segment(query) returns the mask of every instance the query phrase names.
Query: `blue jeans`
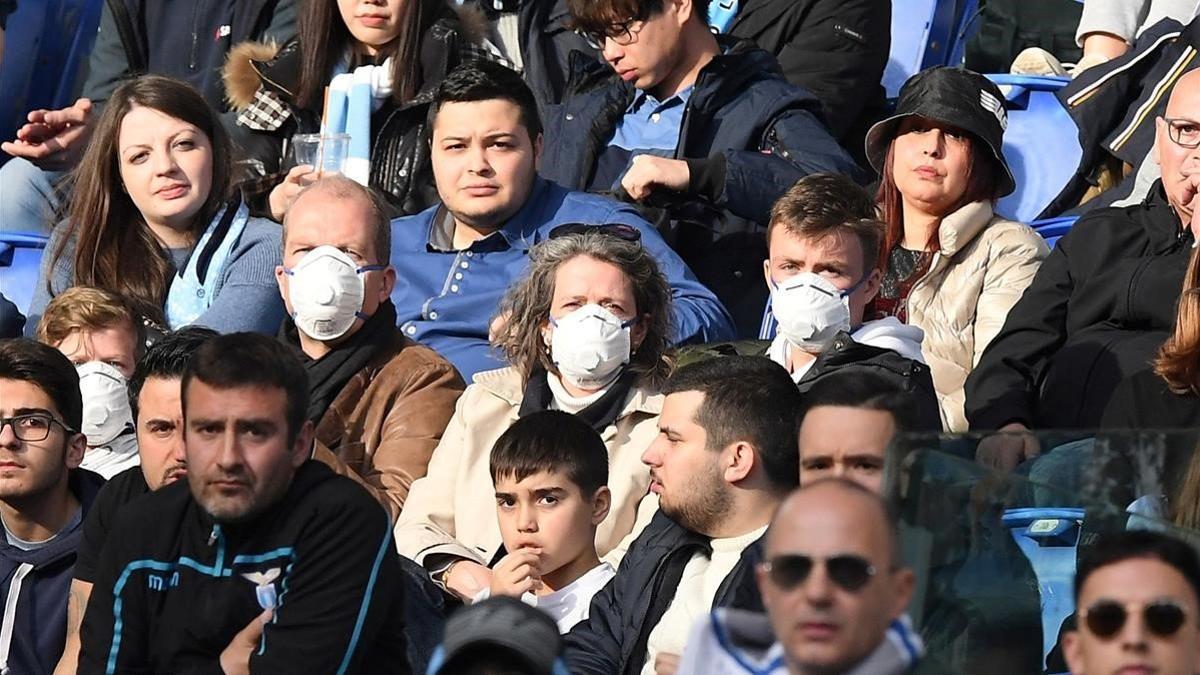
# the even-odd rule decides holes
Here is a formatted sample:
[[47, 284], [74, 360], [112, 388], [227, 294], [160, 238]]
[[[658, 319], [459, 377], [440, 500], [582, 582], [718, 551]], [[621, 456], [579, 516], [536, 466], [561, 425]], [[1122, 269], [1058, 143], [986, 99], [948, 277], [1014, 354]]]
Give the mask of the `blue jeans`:
[[63, 172], [43, 170], [23, 158], [13, 157], [0, 168], [0, 232], [16, 232], [49, 234], [54, 224], [54, 213], [61, 205], [53, 184], [62, 176]]

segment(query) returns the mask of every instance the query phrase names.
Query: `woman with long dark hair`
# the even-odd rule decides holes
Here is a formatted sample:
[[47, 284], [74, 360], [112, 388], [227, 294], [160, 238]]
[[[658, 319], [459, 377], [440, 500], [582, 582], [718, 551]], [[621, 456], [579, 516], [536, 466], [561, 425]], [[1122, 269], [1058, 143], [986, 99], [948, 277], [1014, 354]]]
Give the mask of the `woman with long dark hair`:
[[[398, 214], [414, 213], [432, 204], [437, 198], [430, 167], [426, 113], [434, 91], [444, 76], [466, 58], [482, 54], [476, 37], [446, 0], [304, 0], [299, 4], [298, 37], [281, 47], [251, 43], [233, 48], [224, 73], [229, 101], [239, 109], [236, 123], [247, 131], [241, 139], [264, 175], [248, 191], [256, 209], [280, 221], [301, 187], [317, 177], [311, 166], [303, 165], [287, 169], [290, 140], [296, 133], [316, 133], [322, 129], [322, 116], [326, 111], [326, 90], [339, 75], [370, 84], [370, 110], [359, 111], [370, 120], [348, 120], [351, 129], [369, 129], [369, 137], [358, 145], [369, 149], [369, 156], [353, 158], [363, 163], [362, 175], [351, 176], [381, 191]], [[347, 115], [357, 115], [353, 106]]]
[[996, 216], [993, 203], [1014, 189], [1014, 181], [1000, 150], [1006, 118], [1001, 91], [985, 77], [964, 69], [940, 67], [924, 71], [911, 78], [902, 89], [895, 115], [872, 126], [865, 141], [868, 158], [882, 177], [877, 196], [886, 228], [882, 287], [868, 311], [868, 320], [894, 316], [925, 331], [921, 349], [931, 370], [946, 431], [966, 431], [963, 383], [1050, 251], [1042, 239], [1026, 225]]
[[273, 273], [281, 258], [279, 225], [250, 216], [231, 182], [231, 145], [217, 115], [191, 85], [165, 76], [143, 76], [121, 85], [109, 100], [73, 178], [72, 197], [63, 222], [52, 232], [30, 311], [29, 332], [51, 297], [74, 285], [94, 286], [127, 297], [145, 320], [166, 330], [197, 323], [224, 332], [248, 330], [273, 333], [285, 316]]

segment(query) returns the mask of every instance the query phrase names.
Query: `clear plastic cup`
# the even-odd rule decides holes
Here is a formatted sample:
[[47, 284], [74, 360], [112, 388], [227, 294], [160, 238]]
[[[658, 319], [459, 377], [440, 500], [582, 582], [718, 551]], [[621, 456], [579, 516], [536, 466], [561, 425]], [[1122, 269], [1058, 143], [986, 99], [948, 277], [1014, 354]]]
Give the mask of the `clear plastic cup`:
[[345, 133], [325, 134], [298, 134], [292, 137], [293, 153], [296, 165], [306, 164], [314, 167], [314, 170], [324, 173], [342, 173], [349, 152], [350, 135]]

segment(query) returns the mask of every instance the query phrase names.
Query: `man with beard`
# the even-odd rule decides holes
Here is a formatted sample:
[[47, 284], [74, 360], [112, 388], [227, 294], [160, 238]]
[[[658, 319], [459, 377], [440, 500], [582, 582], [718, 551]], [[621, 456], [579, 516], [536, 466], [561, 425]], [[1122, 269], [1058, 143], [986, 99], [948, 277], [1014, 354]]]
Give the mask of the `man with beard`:
[[136, 431], [137, 449], [140, 464], [117, 474], [99, 491], [95, 505], [83, 522], [82, 536], [67, 604], [67, 638], [63, 654], [55, 671], [55, 675], [69, 675], [75, 673], [79, 651], [79, 629], [92, 588], [98, 558], [119, 510], [137, 497], [170, 484], [186, 476], [180, 391], [182, 377], [192, 356], [202, 343], [217, 335], [216, 331], [202, 327], [187, 327], [163, 337], [153, 345], [136, 365], [128, 386], [128, 396]]
[[732, 356], [701, 361], [681, 368], [667, 381], [658, 437], [642, 457], [651, 470], [651, 491], [658, 495], [660, 511], [631, 546], [615, 578], [593, 600], [589, 617], [566, 636], [566, 657], [572, 673], [604, 675], [651, 675], [675, 672], [691, 624], [714, 607], [734, 607], [762, 612], [762, 603], [755, 582], [754, 566], [762, 560], [763, 535], [776, 508], [798, 482], [797, 414], [801, 396], [785, 369], [763, 357]]

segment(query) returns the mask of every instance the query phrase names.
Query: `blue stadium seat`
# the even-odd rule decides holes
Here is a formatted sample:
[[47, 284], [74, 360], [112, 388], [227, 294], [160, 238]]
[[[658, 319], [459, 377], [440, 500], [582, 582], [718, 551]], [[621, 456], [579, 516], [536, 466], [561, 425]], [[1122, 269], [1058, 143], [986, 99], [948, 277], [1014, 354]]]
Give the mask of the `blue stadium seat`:
[[1049, 218], [1031, 222], [1030, 225], [1047, 243], [1052, 249], [1060, 237], [1064, 236], [1078, 218], [1078, 216], [1060, 216], [1062, 217]]
[[1059, 193], [1074, 173], [1082, 155], [1075, 124], [1054, 94], [1070, 80], [1053, 77], [1014, 75], [987, 75], [1006, 95], [1009, 120], [1004, 139], [1003, 152], [1016, 181], [1016, 190], [998, 202], [997, 211], [1006, 217], [1023, 222], [1034, 221]]
[[1085, 514], [1084, 509], [1070, 508], [1018, 508], [1007, 510], [1002, 517], [1002, 521], [1036, 573], [1042, 607], [1043, 655], [1048, 654], [1057, 642], [1059, 629], [1064, 619], [1074, 612], [1073, 584], [1075, 571], [1076, 553]]
[[889, 98], [895, 98], [904, 82], [914, 74], [926, 68], [946, 64], [949, 49], [955, 34], [956, 0], [905, 0], [902, 7], [894, 2], [891, 20], [891, 47], [883, 78], [883, 84]]
[[[8, 18], [4, 62], [0, 74], [0, 139], [10, 140], [23, 122], [28, 111], [41, 108], [52, 109], [65, 107], [74, 101], [82, 84], [77, 77], [91, 50], [98, 28], [104, 0], [27, 0], [18, 3], [16, 12]], [[0, 152], [0, 165], [10, 156]]]
[[38, 234], [14, 233], [0, 232], [0, 288], [6, 298], [15, 304], [22, 314], [26, 314], [38, 279], [40, 264], [47, 240], [46, 236]]

